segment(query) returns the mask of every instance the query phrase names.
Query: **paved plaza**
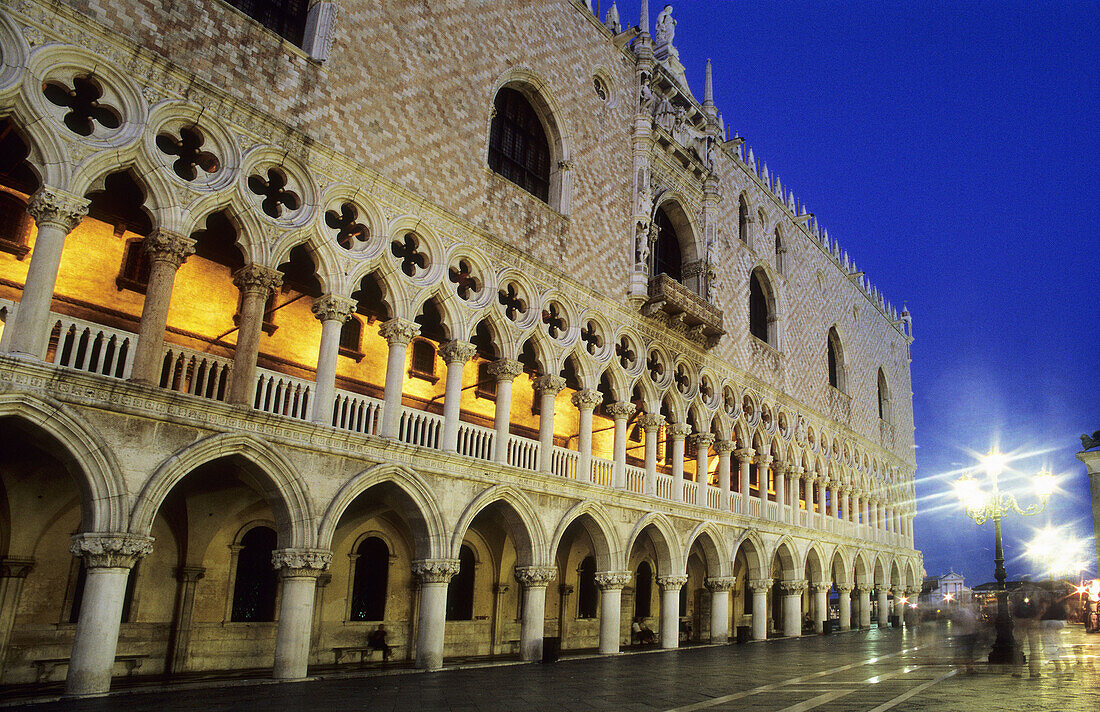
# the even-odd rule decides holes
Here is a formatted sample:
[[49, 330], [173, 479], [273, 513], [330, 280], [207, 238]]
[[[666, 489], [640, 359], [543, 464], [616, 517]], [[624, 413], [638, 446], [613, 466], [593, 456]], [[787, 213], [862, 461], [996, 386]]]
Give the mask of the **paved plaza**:
[[939, 627], [928, 625], [918, 631], [880, 630], [740, 645], [692, 647], [673, 651], [633, 652], [614, 657], [566, 658], [554, 665], [487, 664], [424, 674], [399, 667], [326, 673], [309, 682], [274, 683], [255, 680], [207, 681], [152, 690], [138, 688], [98, 698], [19, 705], [22, 710], [84, 712], [119, 710], [133, 712], [199, 709], [209, 712], [237, 710], [412, 711], [450, 710], [459, 712], [601, 710], [680, 712], [746, 710], [795, 712], [850, 710], [881, 712], [888, 710], [1046, 710], [1094, 712], [1100, 707], [1100, 636], [1086, 636], [1078, 625], [1064, 631], [1069, 671], [1056, 674], [1051, 663], [1043, 661], [1040, 677], [1019, 676], [980, 663], [972, 675], [953, 666], [949, 639]]

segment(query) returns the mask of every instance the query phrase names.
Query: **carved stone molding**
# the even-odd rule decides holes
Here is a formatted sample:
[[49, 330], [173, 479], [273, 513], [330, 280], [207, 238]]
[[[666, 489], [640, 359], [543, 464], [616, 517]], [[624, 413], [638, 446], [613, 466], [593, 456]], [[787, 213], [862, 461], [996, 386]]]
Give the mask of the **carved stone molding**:
[[792, 580], [790, 581], [784, 581], [780, 583], [781, 590], [787, 595], [800, 595], [807, 590], [807, 582], [804, 580]]
[[192, 566], [182, 566], [175, 569], [177, 581], [185, 583], [195, 583], [205, 577], [206, 570], [204, 567]]
[[425, 559], [414, 561], [411, 566], [412, 573], [419, 579], [420, 583], [449, 583], [452, 577], [460, 571], [460, 562], [456, 559]]
[[850, 594], [853, 589], [853, 586], [849, 584], [841, 584], [837, 583], [836, 586], [837, 591], [841, 594]]
[[165, 262], [171, 264], [174, 269], [178, 269], [187, 258], [195, 252], [196, 240], [168, 230], [157, 228], [144, 239], [142, 247], [152, 261]]
[[358, 304], [354, 300], [334, 294], [325, 294], [315, 300], [311, 306], [311, 311], [320, 322], [333, 321], [346, 322]]
[[868, 593], [874, 590], [874, 585], [869, 583], [857, 583], [854, 588], [857, 591], [862, 594], [864, 593]]
[[551, 566], [527, 566], [521, 567], [517, 566], [513, 572], [517, 581], [526, 588], [543, 588], [556, 579], [558, 574], [557, 567]]
[[601, 590], [607, 590], [622, 589], [630, 583], [633, 577], [632, 571], [605, 571], [595, 573], [595, 580], [597, 587]]
[[667, 426], [666, 431], [666, 436], [670, 439], [682, 439], [691, 434], [692, 430], [691, 425], [684, 423], [675, 423]]
[[708, 577], [704, 582], [705, 587], [712, 592], [729, 591], [736, 587], [736, 576], [730, 576], [728, 577]]
[[713, 443], [716, 452], [721, 453], [730, 453], [735, 451], [737, 446], [736, 442], [732, 440], [717, 440]]
[[637, 408], [633, 403], [627, 402], [617, 402], [606, 405], [604, 411], [614, 419], [627, 419], [635, 413]]
[[772, 456], [766, 454], [756, 455], [756, 464], [760, 467], [766, 467], [771, 464], [773, 460]]
[[392, 346], [397, 345], [407, 346], [420, 332], [420, 326], [414, 322], [397, 317], [386, 321], [381, 327], [379, 331], [380, 335], [387, 340], [387, 343]]
[[700, 450], [709, 449], [716, 439], [714, 435], [710, 433], [700, 433], [692, 436], [695, 444]]
[[829, 582], [825, 582], [823, 583], [814, 583], [809, 586], [811, 590], [816, 593], [825, 592], [829, 592], [833, 585]]
[[749, 588], [755, 593], [766, 592], [770, 590], [773, 584], [773, 580], [769, 578], [763, 579], [754, 579], [749, 581]]
[[734, 455], [740, 464], [750, 463], [755, 455], [755, 450], [751, 448], [742, 448], [734, 451]]
[[572, 396], [571, 401], [579, 410], [591, 410], [603, 402], [603, 395], [596, 390], [586, 389], [577, 392]]
[[541, 395], [546, 394], [556, 394], [565, 388], [566, 383], [564, 378], [551, 374], [547, 374], [538, 377], [534, 381], [533, 387], [536, 392]]
[[300, 548], [289, 548], [272, 551], [272, 566], [285, 577], [311, 577], [315, 578], [327, 570], [331, 563], [332, 551], [324, 549]]
[[670, 589], [679, 590], [688, 582], [688, 575], [668, 575], [666, 576], [657, 576], [656, 581], [663, 590], [668, 590]]
[[518, 361], [507, 359], [500, 359], [490, 364], [488, 368], [489, 374], [494, 377], [497, 381], [512, 380], [523, 372], [523, 365]]
[[233, 273], [233, 283], [245, 294], [258, 294], [265, 298], [275, 289], [282, 285], [283, 275], [275, 269], [251, 262]]
[[84, 198], [59, 189], [48, 187], [42, 187], [32, 195], [26, 209], [27, 213], [35, 220], [36, 225], [40, 228], [47, 225], [55, 226], [67, 234], [73, 230], [87, 214], [90, 201]]
[[25, 578], [31, 571], [36, 563], [34, 558], [4, 557], [0, 557], [0, 578]]
[[638, 417], [638, 423], [647, 431], [660, 428], [665, 422], [665, 417], [660, 414], [643, 413], [642, 415]]
[[456, 340], [452, 340], [444, 343], [439, 347], [438, 352], [446, 364], [459, 363], [465, 364], [476, 354], [476, 346], [468, 342]]
[[69, 550], [75, 556], [82, 557], [86, 568], [131, 568], [140, 559], [152, 552], [154, 539], [148, 536], [142, 536], [126, 533], [87, 533], [74, 535]]

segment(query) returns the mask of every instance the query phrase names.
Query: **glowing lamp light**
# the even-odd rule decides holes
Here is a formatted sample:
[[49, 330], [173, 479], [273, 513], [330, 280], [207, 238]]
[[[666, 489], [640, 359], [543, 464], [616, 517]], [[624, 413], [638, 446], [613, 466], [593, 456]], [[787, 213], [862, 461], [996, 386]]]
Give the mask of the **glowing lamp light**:
[[955, 482], [954, 486], [958, 499], [969, 509], [979, 509], [983, 508], [987, 500], [987, 496], [982, 490], [978, 482], [967, 474]]
[[1056, 477], [1048, 470], [1042, 469], [1035, 479], [1035, 487], [1036, 493], [1039, 497], [1044, 498], [1048, 497], [1054, 492], [1056, 485]]
[[996, 478], [1004, 469], [1008, 461], [1007, 456], [994, 449], [987, 455], [982, 458], [982, 464], [988, 475], [992, 478]]
[[945, 594], [943, 600], [946, 602], [950, 602], [954, 600], [954, 596], [951, 594]]

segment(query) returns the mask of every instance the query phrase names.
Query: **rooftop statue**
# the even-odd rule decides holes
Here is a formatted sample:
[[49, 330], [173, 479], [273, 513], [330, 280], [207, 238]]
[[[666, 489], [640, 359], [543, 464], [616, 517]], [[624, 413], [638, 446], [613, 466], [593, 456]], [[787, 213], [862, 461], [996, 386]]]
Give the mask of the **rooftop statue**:
[[1086, 434], [1081, 435], [1082, 449], [1087, 450], [1100, 446], [1100, 430], [1096, 431], [1090, 436]]

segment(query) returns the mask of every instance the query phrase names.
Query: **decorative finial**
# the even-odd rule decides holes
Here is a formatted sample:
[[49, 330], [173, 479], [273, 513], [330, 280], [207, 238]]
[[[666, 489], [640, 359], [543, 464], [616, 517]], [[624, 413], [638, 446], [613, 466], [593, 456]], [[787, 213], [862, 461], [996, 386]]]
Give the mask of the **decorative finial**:
[[639, 25], [640, 33], [649, 35], [649, 19], [648, 0], [641, 0], [640, 7], [640, 20]]
[[712, 62], [709, 57], [706, 61], [704, 100], [704, 107], [714, 107], [713, 96]]

